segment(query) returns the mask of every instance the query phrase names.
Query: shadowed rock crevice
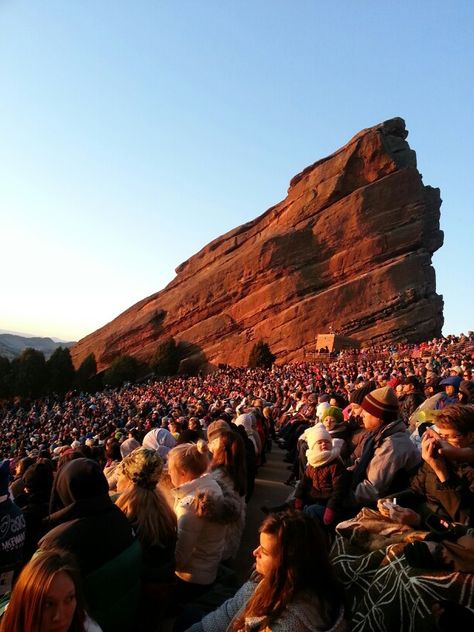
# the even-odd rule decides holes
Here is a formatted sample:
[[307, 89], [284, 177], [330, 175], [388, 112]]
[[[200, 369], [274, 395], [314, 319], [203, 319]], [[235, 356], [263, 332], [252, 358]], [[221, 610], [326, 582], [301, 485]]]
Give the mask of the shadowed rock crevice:
[[253, 343], [262, 338], [267, 341], [280, 362], [304, 359], [305, 351], [313, 350], [317, 333], [327, 331], [330, 326], [367, 344], [387, 340], [418, 341], [440, 335], [443, 322], [443, 300], [437, 293], [431, 256], [443, 244], [443, 234], [439, 227], [441, 201], [439, 189], [424, 185], [416, 166], [416, 155], [406, 141], [408, 133], [402, 118], [395, 118], [360, 132], [341, 149], [309, 166], [291, 180], [287, 198], [253, 220], [217, 238], [177, 268], [175, 278], [166, 288], [134, 305], [110, 323], [81, 340], [71, 350], [76, 367], [92, 351], [98, 359], [99, 370], [105, 368], [120, 353], [131, 353], [143, 360], [150, 360], [160, 341], [170, 336], [184, 343], [184, 353], [193, 367], [196, 363], [245, 365]]

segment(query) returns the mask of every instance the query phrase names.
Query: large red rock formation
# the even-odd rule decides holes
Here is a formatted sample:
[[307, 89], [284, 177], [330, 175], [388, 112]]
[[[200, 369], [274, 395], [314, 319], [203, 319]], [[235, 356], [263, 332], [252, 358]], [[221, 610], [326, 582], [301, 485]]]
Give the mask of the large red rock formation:
[[307, 168], [291, 180], [287, 198], [254, 220], [219, 237], [177, 268], [175, 279], [163, 290], [137, 303], [105, 326], [84, 338], [73, 347], [72, 354], [76, 366], [91, 352], [95, 353], [99, 368], [107, 367], [117, 355], [126, 353], [149, 360], [160, 341], [171, 335], [182, 342], [188, 358], [202, 354], [212, 363], [246, 364], [251, 347], [260, 338], [267, 341], [279, 362], [301, 360], [314, 348], [317, 333], [333, 329], [367, 344], [389, 340], [417, 341], [441, 335], [443, 298], [435, 292], [435, 274], [430, 257], [443, 243], [443, 234], [439, 228], [440, 190], [424, 185], [416, 166], [416, 155], [405, 140], [408, 133], [402, 118], [396, 118], [360, 132], [341, 149]]

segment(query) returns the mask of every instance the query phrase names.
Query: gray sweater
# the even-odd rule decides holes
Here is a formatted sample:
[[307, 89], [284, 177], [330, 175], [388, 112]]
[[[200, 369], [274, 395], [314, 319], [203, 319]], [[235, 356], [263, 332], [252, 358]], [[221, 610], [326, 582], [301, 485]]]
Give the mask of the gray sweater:
[[[277, 620], [261, 628], [265, 617], [250, 617], [245, 619], [245, 631], [251, 632], [263, 629], [267, 632], [345, 632], [347, 628], [344, 618], [344, 612], [342, 607], [336, 621], [330, 622], [322, 615], [319, 601], [313, 594], [305, 593], [294, 600], [284, 611]], [[225, 632], [234, 618], [243, 609], [257, 587], [257, 582], [250, 580], [243, 585], [236, 594], [217, 609], [204, 617], [202, 621], [191, 626], [186, 632]]]

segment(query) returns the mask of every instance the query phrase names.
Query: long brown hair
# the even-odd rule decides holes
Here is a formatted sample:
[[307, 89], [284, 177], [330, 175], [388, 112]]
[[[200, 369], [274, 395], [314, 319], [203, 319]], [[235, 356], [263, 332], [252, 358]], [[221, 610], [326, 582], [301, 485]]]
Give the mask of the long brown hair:
[[234, 490], [241, 496], [245, 496], [246, 492], [246, 475], [245, 450], [242, 437], [237, 433], [230, 430], [224, 430], [219, 433], [218, 438], [218, 444], [216, 448], [213, 452], [213, 457], [210, 466], [211, 471], [221, 467], [228, 475], [233, 482]]
[[274, 536], [276, 540], [276, 556], [275, 563], [269, 574], [261, 578], [254, 592], [241, 615], [233, 621], [231, 629], [235, 632], [245, 627], [245, 618], [249, 616], [266, 616], [269, 622], [276, 620], [289, 603], [302, 591], [308, 591], [320, 600], [322, 610], [332, 619], [335, 618], [344, 600], [343, 589], [335, 577], [327, 552], [327, 543], [320, 528], [314, 519], [301, 512], [287, 511], [267, 516], [260, 527], [259, 532]]
[[14, 587], [10, 601], [0, 624], [0, 632], [40, 632], [41, 622], [47, 595], [54, 578], [59, 572], [65, 572], [70, 577], [74, 584], [76, 593], [76, 607], [71, 625], [68, 632], [83, 632], [85, 615], [78, 571], [72, 557], [64, 551], [59, 549], [51, 549], [47, 551], [40, 551], [23, 569]]

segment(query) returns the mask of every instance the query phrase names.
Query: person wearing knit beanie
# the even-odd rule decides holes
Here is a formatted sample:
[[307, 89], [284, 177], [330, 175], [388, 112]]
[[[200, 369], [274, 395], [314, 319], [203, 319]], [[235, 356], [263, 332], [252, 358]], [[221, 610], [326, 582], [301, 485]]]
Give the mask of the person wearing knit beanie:
[[[119, 466], [120, 473], [119, 478], [122, 474], [130, 483], [145, 489], [154, 490], [160, 479], [163, 468], [163, 460], [155, 450], [139, 447], [123, 459]], [[119, 488], [118, 491], [123, 491]]]
[[361, 455], [352, 468], [352, 485], [357, 506], [370, 505], [389, 493], [394, 485], [401, 486], [406, 486], [405, 482], [421, 461], [420, 452], [412, 442], [404, 422], [400, 417], [398, 401], [395, 393], [391, 387], [386, 386], [372, 391], [365, 396], [361, 405], [362, 410], [361, 414], [364, 426], [368, 432], [364, 441]]
[[316, 410], [316, 417], [320, 420], [325, 410], [329, 408], [330, 406], [328, 402], [327, 401], [323, 401], [318, 404]]
[[337, 426], [344, 423], [343, 410], [335, 406], [330, 406], [324, 410], [321, 416], [320, 420], [324, 425], [328, 431], [330, 431]]
[[364, 421], [365, 428], [369, 430], [377, 430], [382, 424], [394, 421], [399, 417], [399, 406], [397, 396], [391, 387], [386, 386], [375, 390], [366, 395], [363, 400], [361, 406], [363, 410], [362, 416]]
[[325, 439], [331, 441], [331, 436], [322, 423], [317, 423], [317, 424], [306, 429], [301, 437], [307, 444], [310, 450], [316, 442]]
[[303, 476], [299, 482], [295, 491], [294, 509], [302, 509], [314, 518], [321, 524], [327, 527], [333, 527], [342, 513], [343, 502], [349, 490], [349, 479], [347, 471], [340, 457], [339, 451], [333, 444], [330, 433], [326, 429], [323, 424], [319, 423], [311, 430], [309, 442], [310, 446], [306, 453], [308, 463]]
[[318, 424], [311, 436], [311, 445], [308, 444], [308, 449], [306, 452], [307, 462], [314, 467], [325, 464], [325, 463], [339, 455], [338, 451], [333, 452], [333, 448], [331, 436], [324, 426], [322, 424]]

